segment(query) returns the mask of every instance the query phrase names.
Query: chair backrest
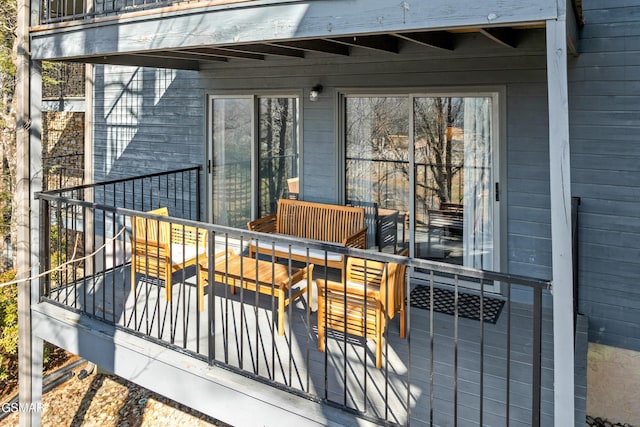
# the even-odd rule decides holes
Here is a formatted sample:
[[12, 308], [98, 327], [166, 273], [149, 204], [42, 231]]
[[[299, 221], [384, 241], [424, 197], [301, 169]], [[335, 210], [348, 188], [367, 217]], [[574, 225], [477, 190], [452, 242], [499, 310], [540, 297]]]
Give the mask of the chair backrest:
[[387, 263], [353, 257], [349, 257], [347, 263], [346, 278], [347, 282], [362, 284], [368, 287], [379, 287], [379, 300], [382, 306], [386, 307], [387, 316], [392, 319], [405, 303], [405, 293], [406, 265], [395, 263]]
[[387, 263], [353, 257], [349, 257], [347, 263], [346, 278], [347, 282], [362, 284], [366, 284], [367, 287], [372, 286], [379, 287], [381, 288], [388, 276], [388, 268]]
[[279, 199], [276, 229], [278, 233], [327, 242], [341, 243], [345, 239], [364, 228], [365, 220], [365, 213], [363, 208], [327, 204], [286, 199]]
[[[168, 243], [170, 238], [170, 223], [142, 217], [134, 217], [134, 233], [136, 240], [152, 243]], [[163, 216], [168, 216], [168, 208], [164, 207], [149, 211], [146, 213]]]

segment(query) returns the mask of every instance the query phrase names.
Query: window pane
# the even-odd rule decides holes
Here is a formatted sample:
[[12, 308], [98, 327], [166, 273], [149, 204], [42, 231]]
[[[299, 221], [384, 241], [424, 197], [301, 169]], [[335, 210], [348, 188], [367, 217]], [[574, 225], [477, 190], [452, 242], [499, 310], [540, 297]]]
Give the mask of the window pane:
[[244, 228], [247, 222], [251, 220], [251, 173], [252, 99], [214, 99], [213, 104], [213, 121], [212, 125], [213, 143], [213, 219], [216, 224]]
[[430, 97], [415, 99], [414, 108], [415, 139], [414, 148], [416, 178], [415, 187], [415, 225], [416, 257], [439, 259], [471, 267], [493, 269], [493, 247], [492, 158], [491, 98], [477, 97]]
[[297, 99], [291, 98], [260, 98], [259, 108], [259, 218], [276, 212], [278, 199], [288, 197], [298, 197], [298, 131], [297, 118], [298, 114]]
[[380, 215], [393, 216], [400, 226], [404, 223], [404, 215], [409, 209], [409, 173], [408, 152], [409, 100], [405, 97], [348, 97], [346, 101], [346, 136], [346, 200], [348, 204], [364, 206], [367, 212], [367, 226], [368, 230], [367, 247], [381, 246], [380, 234], [376, 221]]

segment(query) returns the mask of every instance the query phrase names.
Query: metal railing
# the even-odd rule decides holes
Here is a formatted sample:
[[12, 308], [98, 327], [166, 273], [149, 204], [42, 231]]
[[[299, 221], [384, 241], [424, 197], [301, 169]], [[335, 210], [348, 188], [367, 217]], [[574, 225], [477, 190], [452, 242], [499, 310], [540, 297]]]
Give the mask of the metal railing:
[[72, 154], [57, 156], [43, 156], [42, 160], [43, 168], [43, 187], [45, 191], [60, 189], [78, 186], [82, 185], [84, 181], [84, 153], [74, 153]]
[[91, 18], [121, 14], [134, 11], [158, 8], [175, 4], [182, 3], [192, 3], [184, 0], [44, 0], [41, 7], [40, 24], [47, 24], [77, 20], [91, 19]]
[[[42, 287], [48, 289], [87, 279], [96, 280], [100, 273], [103, 277], [109, 271], [128, 262], [117, 249], [117, 241], [113, 239], [120, 229], [131, 227], [126, 218], [109, 210], [116, 208], [145, 211], [168, 205], [180, 216], [196, 220], [200, 220], [200, 178], [201, 166], [182, 169], [130, 178], [112, 180], [94, 184], [82, 185], [39, 193], [40, 205], [40, 249], [41, 271], [47, 271], [75, 259], [79, 260], [43, 278]], [[111, 239], [109, 247], [104, 246]]]
[[579, 224], [578, 220], [579, 212], [579, 208], [581, 201], [580, 197], [572, 197], [571, 210], [571, 222], [572, 244], [572, 259], [573, 281], [573, 291], [574, 313], [574, 334], [577, 326], [577, 318], [579, 314]]
[[[88, 188], [37, 194], [41, 204], [42, 260], [50, 259], [55, 253], [70, 254], [78, 245], [70, 238], [61, 238], [87, 232], [87, 218], [104, 218], [105, 223], [92, 225], [92, 240], [107, 243], [104, 247], [94, 244], [89, 268], [51, 274], [44, 282], [41, 299], [107, 322], [127, 332], [183, 352], [214, 365], [219, 365], [306, 398], [335, 405], [378, 423], [408, 424], [414, 419], [437, 425], [441, 420], [503, 425], [516, 420], [532, 425], [540, 425], [543, 411], [542, 389], [552, 389], [551, 380], [542, 376], [543, 367], [552, 369], [548, 356], [543, 359], [543, 333], [549, 333], [549, 310], [542, 307], [542, 296], [549, 290], [549, 282], [541, 280], [338, 246], [333, 244], [202, 223], [189, 217], [178, 201], [169, 206], [170, 217], [143, 212], [172, 201], [171, 197], [159, 197], [152, 203], [135, 202], [144, 198], [140, 190], [126, 200], [108, 183], [91, 187], [111, 196], [89, 201], [77, 195], [86, 195]], [[339, 329], [328, 329], [324, 336], [324, 351], [318, 350], [317, 296], [316, 280], [333, 281], [346, 288], [347, 284], [337, 270], [322, 268], [323, 261], [335, 256], [355, 257], [408, 268], [404, 288], [408, 332], [403, 340], [398, 331], [398, 313], [382, 312], [388, 326], [383, 330], [382, 367], [376, 369], [375, 342]], [[152, 267], [162, 256], [157, 249], [146, 251], [146, 264], [131, 279], [131, 221], [149, 228], [141, 244], [151, 248], [151, 230], [165, 224], [172, 229], [192, 230], [208, 235], [206, 248], [195, 244], [196, 262], [187, 266], [185, 240], [169, 236], [169, 264], [177, 266], [168, 283], [158, 278]], [[502, 306], [497, 322], [466, 319], [464, 300], [469, 293], [476, 297], [478, 319], [486, 319], [489, 300], [499, 299]], [[438, 312], [437, 290], [450, 292], [450, 315]], [[422, 310], [414, 303], [412, 291], [420, 286], [429, 291]], [[252, 246], [272, 248], [270, 255], [248, 258]], [[62, 221], [66, 213], [82, 211], [85, 221]], [[363, 295], [386, 292], [365, 281], [362, 287]], [[502, 295], [488, 294], [484, 287], [498, 283], [502, 289]], [[117, 184], [120, 191], [133, 192], [125, 179]], [[251, 291], [255, 279], [264, 283], [259, 293]], [[168, 178], [187, 173], [187, 169], [156, 177]], [[283, 299], [291, 302], [282, 306], [277, 292], [283, 288]], [[303, 254], [303, 262], [293, 260], [293, 251]], [[345, 294], [343, 307], [352, 308], [352, 301]], [[198, 213], [199, 199], [188, 201]], [[332, 313], [347, 318], [346, 311]], [[232, 271], [233, 258], [239, 273]], [[278, 269], [285, 275], [277, 279]]]

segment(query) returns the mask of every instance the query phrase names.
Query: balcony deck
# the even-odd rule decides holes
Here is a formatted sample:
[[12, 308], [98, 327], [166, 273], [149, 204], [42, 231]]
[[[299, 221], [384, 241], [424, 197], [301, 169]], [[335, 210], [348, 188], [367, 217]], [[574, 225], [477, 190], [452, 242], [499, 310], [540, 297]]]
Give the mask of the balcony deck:
[[[278, 336], [272, 297], [244, 290], [233, 295], [222, 283], [215, 286], [214, 307], [209, 307], [208, 292], [203, 313], [197, 311], [195, 277], [195, 268], [173, 274], [172, 300], [167, 303], [163, 283], [152, 283], [139, 276], [135, 293], [130, 284], [129, 265], [124, 265], [78, 284], [51, 290], [50, 299], [140, 334], [191, 352], [193, 356], [206, 360], [209, 354], [219, 363], [256, 376], [305, 396], [316, 396], [357, 410], [374, 420], [382, 420], [403, 425], [449, 425], [456, 417], [459, 425], [530, 425], [532, 418], [532, 305], [512, 301], [504, 307], [497, 322], [493, 324], [412, 307], [408, 309], [410, 332], [407, 339], [400, 339], [398, 317], [393, 319], [388, 328], [382, 369], [375, 369], [375, 347], [373, 342], [335, 332], [328, 334], [327, 350], [323, 353], [317, 350], [317, 329], [316, 312], [308, 313], [306, 297], [287, 307], [284, 336]], [[542, 354], [541, 425], [551, 425], [553, 417], [553, 349], [551, 309], [542, 308]], [[324, 277], [325, 269], [315, 267], [314, 278]], [[212, 317], [211, 342], [208, 332], [209, 312]]]
[[[40, 302], [31, 307], [37, 319], [36, 335], [98, 363], [117, 374], [220, 419], [230, 418], [237, 425], [255, 425], [261, 416], [299, 426], [306, 423], [348, 425], [365, 422], [411, 425], [549, 425], [553, 423], [553, 325], [548, 281], [420, 259], [435, 254], [421, 250], [422, 235], [415, 231], [416, 258], [406, 258], [382, 252], [342, 247], [321, 242], [200, 222], [199, 168], [189, 168], [39, 194], [42, 220], [46, 223], [41, 234], [43, 269], [51, 267], [46, 261], [80, 258], [44, 278]], [[464, 292], [463, 283], [500, 291], [506, 302], [495, 324], [430, 310], [408, 307], [408, 337], [400, 339], [398, 317], [391, 320], [386, 330], [382, 370], [375, 368], [373, 341], [333, 332], [327, 335], [326, 352], [318, 352], [316, 314], [309, 311], [306, 297], [287, 307], [283, 336], [278, 336], [272, 296], [243, 291], [234, 295], [220, 283], [207, 292], [204, 311], [197, 312], [197, 279], [195, 266], [173, 273], [171, 301], [166, 301], [164, 283], [156, 279], [145, 281], [140, 273], [135, 288], [130, 283], [131, 232], [136, 217], [207, 232], [211, 255], [232, 246], [239, 254], [255, 239], [266, 245], [282, 244], [308, 251], [319, 251], [406, 265], [409, 273], [408, 290], [421, 285], [445, 287], [457, 282], [460, 295]], [[586, 321], [578, 315], [575, 356], [576, 414], [577, 426], [584, 421], [586, 386]], [[337, 271], [314, 266], [313, 278], [337, 278]], [[158, 216], [149, 211], [168, 206], [175, 217]], [[153, 250], [143, 255], [148, 261], [161, 255]], [[255, 414], [237, 409], [256, 406]], [[225, 407], [212, 407], [211, 398]], [[169, 250], [171, 261], [181, 258]], [[182, 238], [173, 243], [185, 244]]]

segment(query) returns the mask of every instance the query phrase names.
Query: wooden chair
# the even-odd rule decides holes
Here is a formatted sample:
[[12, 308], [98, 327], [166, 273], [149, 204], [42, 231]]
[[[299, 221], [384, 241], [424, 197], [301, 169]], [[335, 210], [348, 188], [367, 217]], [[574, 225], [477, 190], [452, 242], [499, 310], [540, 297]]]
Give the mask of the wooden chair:
[[376, 344], [376, 368], [382, 367], [382, 338], [388, 320], [392, 319], [396, 313], [400, 313], [400, 336], [404, 339], [406, 335], [405, 288], [406, 265], [380, 262], [350, 257], [347, 262], [346, 276], [343, 283], [316, 279], [318, 294], [318, 349], [324, 352], [326, 328], [375, 340]]
[[[140, 273], [146, 276], [164, 280], [167, 301], [171, 301], [171, 274], [194, 264], [198, 261], [207, 257], [207, 238], [208, 234], [206, 230], [159, 220], [140, 217], [132, 217], [132, 230], [131, 237], [132, 247], [131, 270], [131, 280], [132, 286], [136, 285], [136, 274]], [[168, 209], [164, 207], [147, 212], [148, 213], [161, 216], [168, 216]]]

